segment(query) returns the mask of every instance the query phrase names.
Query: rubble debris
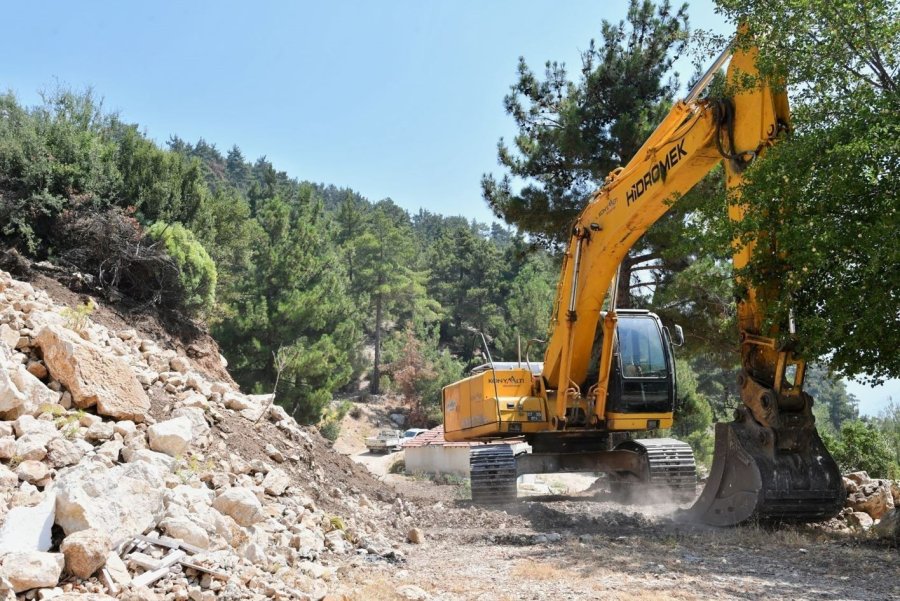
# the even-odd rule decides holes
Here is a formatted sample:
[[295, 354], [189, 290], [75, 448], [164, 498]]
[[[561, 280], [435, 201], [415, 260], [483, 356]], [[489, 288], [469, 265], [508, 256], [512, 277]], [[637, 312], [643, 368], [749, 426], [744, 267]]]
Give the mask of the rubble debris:
[[[66, 312], [45, 293], [0, 271], [0, 549], [0, 599], [4, 585], [29, 599], [132, 600], [292, 599], [323, 598], [336, 583], [339, 566], [359, 556], [397, 562], [402, 532], [389, 502], [394, 496], [367, 472], [333, 451], [316, 431], [299, 426], [269, 395], [244, 395], [231, 383], [199, 370], [192, 360], [129, 327], [117, 331], [89, 320], [78, 324], [67, 323]], [[54, 524], [63, 532], [62, 540], [50, 539]]]

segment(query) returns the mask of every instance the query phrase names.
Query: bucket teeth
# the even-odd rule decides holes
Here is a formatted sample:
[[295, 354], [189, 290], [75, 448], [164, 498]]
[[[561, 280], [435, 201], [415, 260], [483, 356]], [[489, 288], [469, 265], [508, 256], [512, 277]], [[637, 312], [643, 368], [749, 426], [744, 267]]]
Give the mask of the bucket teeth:
[[801, 442], [788, 449], [777, 449], [775, 432], [752, 421], [745, 420], [716, 424], [713, 462], [706, 486], [694, 505], [685, 515], [688, 519], [716, 526], [732, 526], [751, 519], [803, 522], [824, 520], [836, 515], [843, 506], [845, 494], [839, 470], [815, 431], [781, 433]]

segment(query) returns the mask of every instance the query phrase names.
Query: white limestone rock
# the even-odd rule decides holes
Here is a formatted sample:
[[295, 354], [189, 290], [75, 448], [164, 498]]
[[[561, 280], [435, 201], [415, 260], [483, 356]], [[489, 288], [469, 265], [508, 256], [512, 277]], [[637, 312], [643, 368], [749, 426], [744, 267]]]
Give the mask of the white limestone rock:
[[130, 366], [122, 359], [106, 353], [100, 348], [77, 337], [70, 331], [60, 326], [47, 325], [38, 332], [34, 342], [42, 349], [44, 361], [54, 379], [59, 380], [71, 393], [76, 407], [85, 408], [97, 405], [97, 413], [119, 419], [129, 419], [136, 422], [143, 421], [150, 408], [150, 401]]
[[163, 511], [163, 493], [165, 484], [161, 470], [147, 462], [135, 462], [110, 468], [94, 463], [80, 464], [63, 472], [57, 480], [56, 522], [68, 534], [91, 528], [103, 531], [114, 541], [145, 532], [149, 528], [155, 526]]
[[213, 502], [213, 507], [224, 514], [232, 518], [241, 526], [249, 527], [265, 518], [260, 501], [251, 490], [241, 487], [236, 487], [223, 491]]
[[67, 570], [78, 578], [88, 578], [104, 566], [112, 545], [109, 535], [105, 531], [94, 529], [86, 529], [68, 535], [61, 544], [60, 549], [64, 555]]
[[188, 417], [182, 416], [155, 424], [147, 429], [149, 445], [152, 450], [164, 453], [173, 457], [184, 454], [193, 439], [193, 423]]
[[6, 554], [2, 559], [3, 563], [0, 567], [0, 578], [4, 578], [10, 582], [15, 593], [19, 593], [37, 588], [53, 587], [57, 585], [65, 565], [65, 560], [63, 554], [34, 551], [29, 552], [17, 552]]

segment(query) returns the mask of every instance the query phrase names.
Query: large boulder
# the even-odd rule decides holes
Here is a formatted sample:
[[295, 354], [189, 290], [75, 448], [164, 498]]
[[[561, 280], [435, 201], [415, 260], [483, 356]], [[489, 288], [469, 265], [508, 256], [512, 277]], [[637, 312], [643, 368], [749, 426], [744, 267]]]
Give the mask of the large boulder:
[[200, 439], [210, 431], [210, 427], [205, 416], [204, 410], [198, 407], [180, 407], [172, 412], [172, 418], [184, 417], [190, 420], [192, 433], [194, 440]]
[[856, 512], [865, 512], [876, 521], [895, 507], [889, 481], [885, 480], [872, 480], [859, 486], [856, 491], [848, 495], [846, 506], [850, 507]]
[[64, 472], [57, 481], [56, 523], [61, 526], [67, 535], [86, 529], [96, 529], [105, 533], [114, 541], [139, 534], [156, 525], [163, 510], [163, 492], [165, 488], [163, 474], [160, 469], [147, 462], [135, 462], [110, 468], [106, 468], [98, 463], [80, 464]]
[[155, 424], [149, 427], [147, 432], [150, 448], [154, 451], [161, 452], [173, 457], [183, 454], [188, 448], [193, 437], [193, 425], [191, 419], [185, 416], [181, 416]]
[[74, 442], [62, 437], [58, 437], [50, 441], [47, 446], [48, 452], [48, 458], [50, 462], [54, 467], [59, 468], [77, 464], [85, 454], [85, 450]]
[[24, 460], [16, 468], [16, 473], [19, 479], [29, 483], [38, 485], [47, 478], [50, 474], [48, 467], [43, 462], [35, 460]]
[[107, 533], [93, 528], [72, 533], [63, 540], [60, 549], [64, 555], [66, 567], [69, 572], [79, 578], [87, 579], [104, 565], [110, 550], [112, 543]]
[[241, 526], [248, 527], [262, 520], [264, 515], [260, 501], [250, 489], [235, 487], [225, 491], [213, 501], [213, 508], [232, 518]]
[[58, 404], [60, 399], [59, 393], [52, 391], [26, 369], [26, 367], [20, 364], [9, 371], [9, 380], [18, 392], [17, 400], [18, 404], [14, 407], [5, 409], [4, 418], [13, 419], [22, 415], [37, 415], [45, 407]]
[[[51, 534], [54, 522], [55, 502], [55, 493], [49, 491], [37, 505], [12, 507], [6, 514], [0, 527], [0, 556], [8, 552], [40, 551], [45, 552], [51, 548], [52, 542]], [[4, 466], [3, 470], [9, 471]]]
[[0, 341], [0, 414], [3, 418], [11, 420], [23, 415], [36, 415], [45, 406], [59, 403], [60, 395], [46, 387], [42, 382], [29, 372], [26, 367], [12, 361], [10, 348]]
[[26, 403], [27, 399], [26, 395], [20, 391], [12, 380], [7, 367], [2, 360], [2, 356], [0, 356], [0, 413], [6, 414], [7, 412], [17, 411]]
[[52, 376], [68, 389], [76, 406], [82, 409], [96, 405], [98, 413], [118, 419], [125, 419], [141, 422], [150, 409], [150, 400], [130, 367], [123, 359], [104, 352], [94, 345], [76, 337], [63, 327], [51, 324], [43, 327], [38, 333], [35, 340], [43, 354], [44, 361]]
[[4, 578], [10, 582], [15, 594], [37, 588], [53, 587], [57, 585], [65, 564], [64, 554], [33, 551], [31, 552], [16, 552], [7, 554], [3, 556], [0, 568], [0, 578]]

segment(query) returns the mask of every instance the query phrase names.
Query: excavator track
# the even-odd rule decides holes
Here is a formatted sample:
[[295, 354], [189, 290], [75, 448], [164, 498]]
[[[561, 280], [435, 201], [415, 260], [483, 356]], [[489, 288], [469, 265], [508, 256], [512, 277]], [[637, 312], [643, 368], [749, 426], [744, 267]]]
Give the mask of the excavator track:
[[470, 477], [472, 501], [477, 504], [484, 505], [503, 505], [515, 503], [517, 496], [517, 478], [516, 459], [511, 446], [506, 444], [497, 444], [470, 448]]
[[625, 492], [634, 496], [641, 490], [648, 488], [669, 492], [675, 500], [691, 499], [695, 496], [697, 480], [695, 459], [691, 447], [687, 443], [671, 438], [660, 438], [658, 439], [637, 439], [625, 441], [617, 446], [617, 450], [627, 450], [640, 453], [646, 460], [646, 470], [642, 478], [621, 478], [616, 481], [616, 486], [620, 492]]

